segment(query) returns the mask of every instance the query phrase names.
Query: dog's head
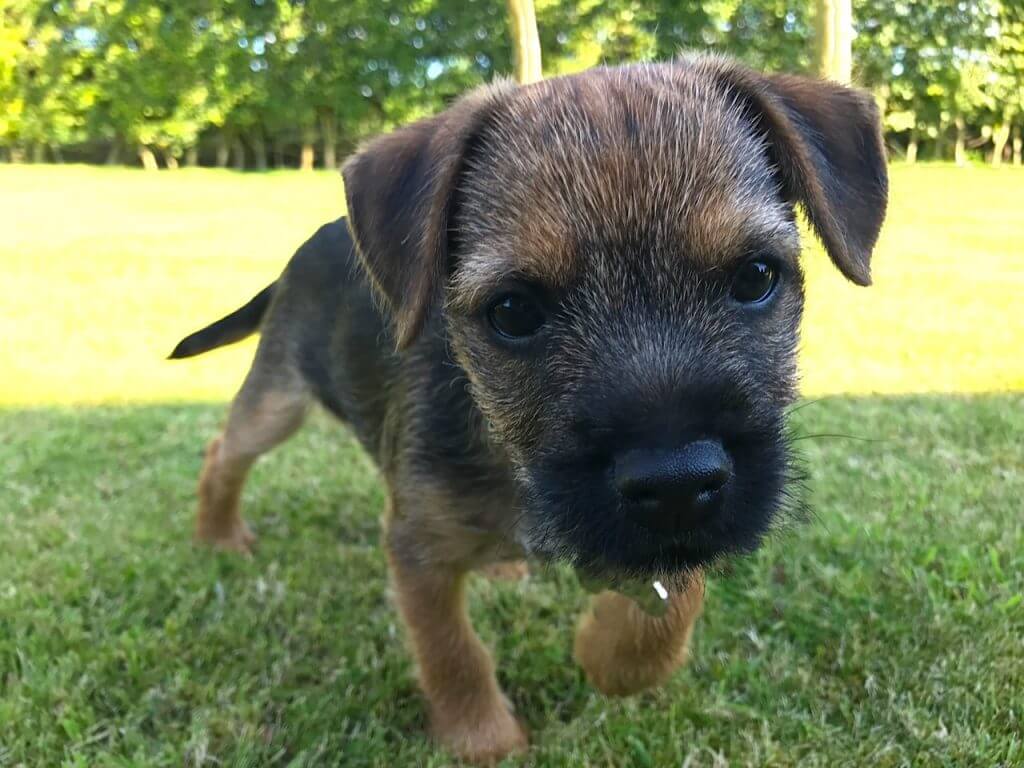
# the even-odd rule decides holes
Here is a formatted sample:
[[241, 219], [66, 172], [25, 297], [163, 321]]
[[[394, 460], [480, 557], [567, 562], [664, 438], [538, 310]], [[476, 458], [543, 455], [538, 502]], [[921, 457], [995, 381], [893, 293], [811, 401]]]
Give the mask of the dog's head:
[[757, 545], [783, 503], [792, 470], [784, 430], [785, 409], [795, 397], [796, 350], [803, 297], [795, 205], [800, 204], [837, 268], [858, 285], [869, 283], [869, 258], [885, 214], [887, 178], [877, 112], [869, 96], [841, 86], [797, 77], [766, 77], [721, 59], [696, 57], [669, 64], [598, 70], [520, 88], [504, 85], [474, 92], [441, 115], [371, 142], [344, 166], [350, 221], [364, 266], [395, 320], [399, 348], [413, 344], [427, 317], [438, 311], [496, 445], [509, 456], [522, 492], [521, 538], [534, 553], [565, 558], [592, 572], [649, 576], [685, 570]]

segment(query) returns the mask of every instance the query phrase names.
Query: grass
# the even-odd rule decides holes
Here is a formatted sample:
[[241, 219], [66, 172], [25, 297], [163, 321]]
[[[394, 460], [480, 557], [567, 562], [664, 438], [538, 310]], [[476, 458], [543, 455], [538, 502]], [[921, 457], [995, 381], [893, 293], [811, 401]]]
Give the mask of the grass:
[[[196, 550], [187, 542], [201, 445], [215, 430], [253, 350], [248, 344], [178, 365], [160, 360], [181, 335], [240, 303], [274, 277], [300, 239], [342, 207], [340, 183], [331, 175], [188, 172], [155, 175], [120, 170], [0, 167], [0, 739], [0, 765], [136, 766], [141, 765], [449, 765], [423, 736], [423, 705], [389, 598], [378, 538], [381, 492], [372, 468], [347, 434], [322, 417], [262, 463], [247, 490], [248, 512], [261, 534], [261, 550], [252, 562]], [[794, 414], [800, 432], [871, 438], [804, 440], [815, 521], [776, 539], [711, 581], [691, 664], [664, 689], [632, 700], [608, 701], [588, 687], [570, 657], [572, 625], [586, 598], [561, 570], [516, 585], [473, 582], [473, 619], [498, 658], [501, 681], [532, 729], [533, 751], [511, 765], [1024, 766], [1024, 336], [1021, 171], [896, 166], [891, 217], [878, 256], [874, 289], [846, 288], [816, 249], [808, 253], [809, 301], [802, 365], [810, 403]]]
[[[330, 173], [241, 175], [207, 170], [148, 175], [141, 171], [80, 167], [0, 166], [0, 340], [0, 405], [223, 401], [233, 394], [252, 356], [252, 342], [195, 360], [167, 365], [161, 361], [181, 336], [232, 310], [275, 278], [295, 248], [319, 226], [345, 210], [340, 177]], [[847, 285], [816, 246], [808, 252], [808, 310], [804, 326], [804, 390], [811, 396], [830, 393], [980, 392], [1024, 388], [1024, 356], [1009, 354], [1024, 340], [1024, 314], [1018, 305], [1024, 283], [1024, 217], [1020, 212], [1024, 175], [1020, 168], [894, 167], [893, 205], [875, 260], [875, 285], [867, 290]]]

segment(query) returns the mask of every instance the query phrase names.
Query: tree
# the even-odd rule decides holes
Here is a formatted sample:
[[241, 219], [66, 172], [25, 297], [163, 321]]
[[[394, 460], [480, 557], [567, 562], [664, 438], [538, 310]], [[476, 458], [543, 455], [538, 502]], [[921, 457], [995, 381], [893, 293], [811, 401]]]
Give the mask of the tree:
[[[20, 140], [22, 117], [24, 110], [23, 91], [18, 73], [28, 55], [27, 40], [31, 25], [27, 2], [20, 0], [0, 0], [0, 146], [5, 145], [12, 148]], [[19, 154], [15, 149], [11, 154], [15, 159]]]
[[817, 68], [820, 76], [842, 83], [850, 83], [852, 74], [853, 13], [851, 0], [817, 0]]
[[578, 71], [594, 65], [671, 59], [683, 51], [710, 49], [734, 55], [756, 68], [766, 70], [807, 71], [811, 68], [810, 49], [810, 14], [806, 3], [789, 0], [716, 0], [712, 2], [680, 2], [676, 0], [610, 0], [583, 0], [576, 2], [544, 0], [537, 6], [547, 71], [554, 73]]
[[993, 150], [991, 161], [996, 167], [1002, 163], [1007, 144], [1013, 135], [1012, 155], [1014, 164], [1021, 165], [1021, 128], [1024, 121], [1024, 4], [1003, 0], [995, 13], [997, 27], [992, 37], [991, 54], [991, 71], [987, 79], [992, 94], [994, 123], [992, 132]]
[[715, 48], [720, 48], [736, 56], [755, 68], [768, 71], [811, 72], [815, 66], [811, 55], [814, 49], [813, 10], [811, 3], [795, 3], [790, 0], [743, 0], [735, 2], [722, 21], [716, 21], [715, 26], [725, 29], [720, 39], [712, 38]]
[[204, 162], [260, 169], [285, 162], [332, 167], [362, 137], [437, 111], [461, 92], [516, 68], [522, 81], [538, 79], [541, 48], [545, 74], [571, 73], [594, 65], [670, 59], [681, 50], [709, 49], [735, 55], [755, 68], [774, 71], [822, 71], [834, 79], [849, 80], [849, 39], [852, 34], [855, 82], [872, 89], [882, 109], [888, 142], [913, 161], [923, 145], [939, 158], [951, 153], [963, 163], [971, 152], [990, 147], [993, 164], [1023, 153], [1024, 1], [1013, 0], [589, 0], [205, 0], [0, 0], [0, 153], [15, 157], [103, 159], [113, 162], [135, 155], [148, 167]]
[[993, 102], [989, 79], [991, 72], [990, 52], [994, 7], [991, 0], [963, 0], [955, 4], [942, 0], [859, 0], [856, 10], [857, 32], [855, 43], [858, 81], [872, 88], [882, 101], [885, 125], [890, 134], [901, 135], [905, 141], [908, 161], [917, 159], [919, 142], [932, 141], [934, 157], [946, 158], [951, 132], [954, 138], [953, 153], [959, 162], [965, 162], [971, 131], [982, 132]]
[[[54, 19], [64, 10], [62, 6], [40, 8], [33, 3], [21, 4], [21, 23], [16, 34], [21, 36], [20, 53], [15, 53], [13, 87], [15, 94], [14, 108], [17, 114], [16, 141], [29, 150], [33, 162], [43, 162], [48, 148], [54, 160], [61, 161], [63, 147], [86, 139], [85, 121], [95, 98], [95, 92], [84, 75], [87, 71], [90, 43], [88, 36], [67, 31]], [[7, 9], [16, 11], [17, 6], [12, 4]], [[65, 56], [64, 51], [74, 51], [73, 55]]]
[[510, 20], [510, 29], [514, 52], [516, 80], [523, 85], [541, 80], [542, 75], [541, 62], [541, 49], [533, 0], [507, 0]]

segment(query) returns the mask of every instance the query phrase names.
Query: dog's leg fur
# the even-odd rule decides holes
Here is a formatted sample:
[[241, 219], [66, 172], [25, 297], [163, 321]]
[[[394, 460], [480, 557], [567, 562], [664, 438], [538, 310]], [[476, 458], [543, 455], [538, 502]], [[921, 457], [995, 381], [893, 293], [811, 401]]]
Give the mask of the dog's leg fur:
[[391, 548], [389, 558], [396, 597], [419, 669], [420, 682], [429, 704], [434, 737], [459, 757], [476, 762], [491, 762], [527, 747], [527, 734], [512, 713], [496, 679], [491, 657], [473, 630], [465, 606], [465, 571], [435, 564], [421, 565], [406, 562]]
[[310, 403], [310, 397], [304, 385], [295, 378], [285, 376], [279, 371], [269, 375], [258, 359], [232, 404], [227, 424], [222, 434], [212, 440], [208, 446], [198, 488], [199, 505], [194, 538], [223, 550], [248, 553], [255, 542], [255, 536], [240, 515], [241, 492], [249, 470], [258, 457], [290, 437], [301, 425]]
[[633, 600], [615, 592], [602, 592], [594, 598], [591, 609], [581, 620], [575, 642], [575, 656], [592, 684], [607, 695], [621, 696], [630, 695], [665, 682], [687, 658], [689, 639], [703, 604], [704, 580], [702, 576], [694, 575], [683, 590], [670, 596], [668, 610], [663, 617], [655, 618], [644, 612]]
[[479, 570], [480, 574], [486, 578], [496, 581], [510, 581], [514, 582], [526, 579], [529, 575], [529, 566], [524, 560], [512, 560], [510, 561], [503, 561], [490, 564], [483, 567]]

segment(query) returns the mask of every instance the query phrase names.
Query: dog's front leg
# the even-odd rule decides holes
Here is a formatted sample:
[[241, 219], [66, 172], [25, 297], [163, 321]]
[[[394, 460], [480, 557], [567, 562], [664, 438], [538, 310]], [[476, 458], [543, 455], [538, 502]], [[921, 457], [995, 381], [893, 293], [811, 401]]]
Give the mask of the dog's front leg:
[[615, 592], [605, 591], [594, 597], [591, 609], [580, 622], [575, 643], [575, 656], [591, 683], [605, 694], [619, 696], [630, 695], [661, 684], [686, 660], [690, 635], [702, 608], [704, 587], [703, 576], [698, 574], [691, 577], [681, 590], [670, 595], [666, 614], [660, 617], [650, 616], [630, 598]]
[[392, 547], [388, 552], [398, 606], [404, 619], [419, 669], [420, 682], [430, 706], [432, 732], [442, 744], [460, 757], [476, 762], [491, 762], [527, 747], [527, 735], [512, 713], [496, 679], [492, 660], [471, 626], [465, 607], [465, 572], [459, 569], [409, 563]]

